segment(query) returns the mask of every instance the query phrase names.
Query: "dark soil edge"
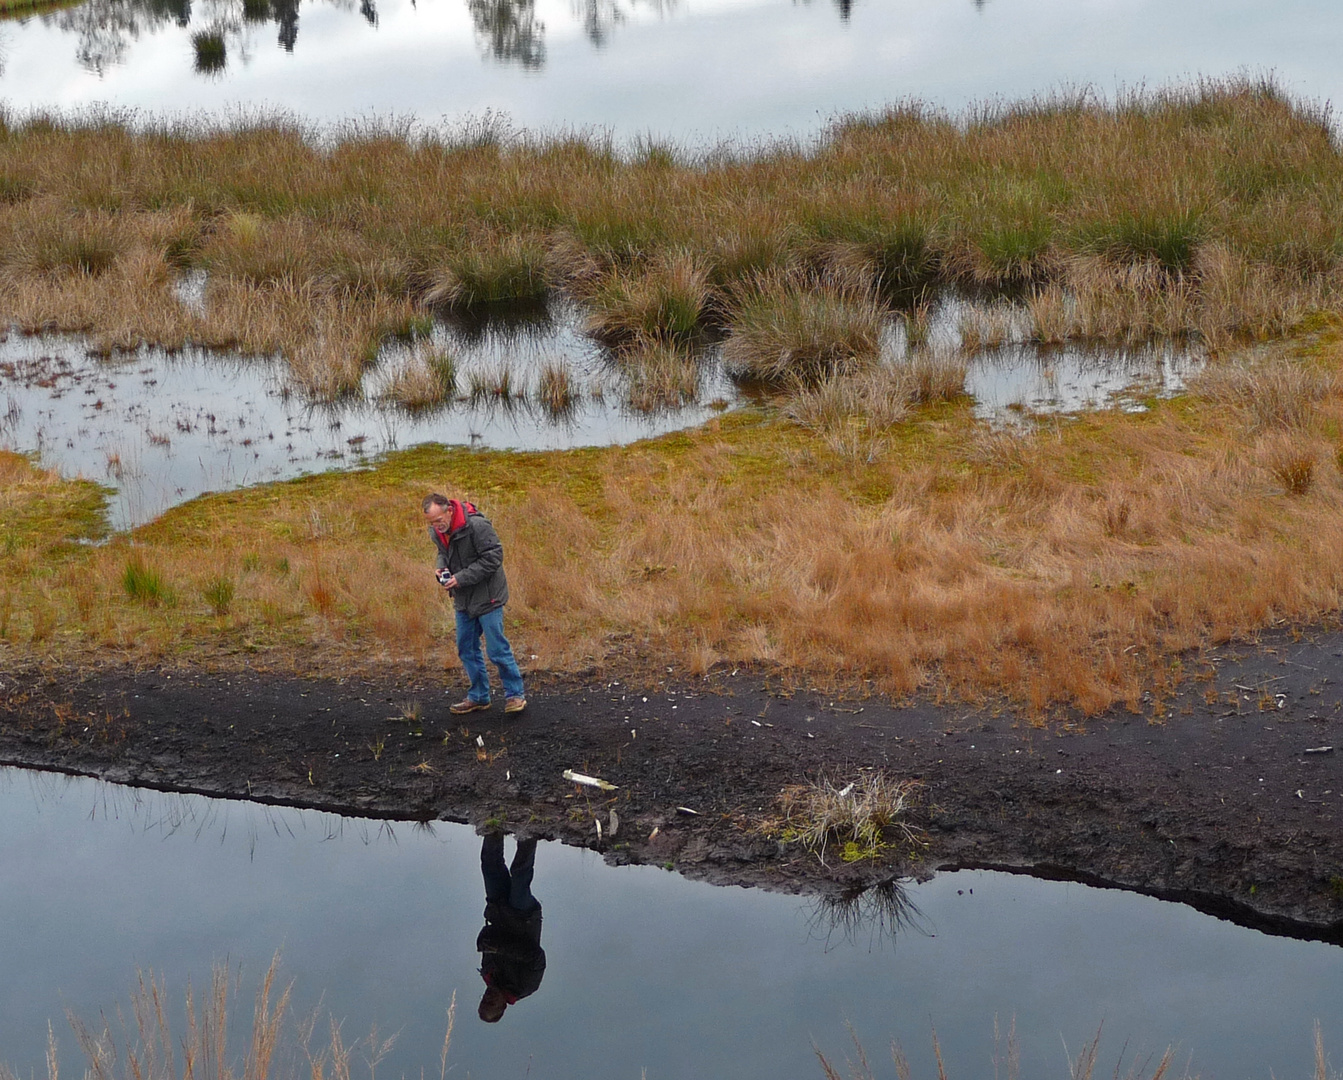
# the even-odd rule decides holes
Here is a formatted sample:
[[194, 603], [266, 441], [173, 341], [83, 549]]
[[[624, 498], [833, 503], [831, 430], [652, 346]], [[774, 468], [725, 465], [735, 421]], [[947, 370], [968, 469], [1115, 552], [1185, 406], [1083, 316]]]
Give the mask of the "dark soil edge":
[[[262, 671], [126, 670], [0, 675], [0, 765], [53, 770], [139, 786], [378, 818], [487, 822], [600, 850], [611, 863], [655, 863], [707, 881], [797, 892], [851, 893], [881, 879], [961, 868], [1008, 870], [1142, 892], [1273, 934], [1343, 944], [1343, 633], [1322, 631], [1311, 636], [1289, 635], [1201, 659], [1163, 710], [1164, 720], [1118, 713], [1089, 721], [1034, 726], [1009, 712], [787, 689], [758, 673], [723, 671], [700, 681], [668, 677], [633, 690], [627, 679], [533, 677], [523, 716], [505, 719], [499, 710], [458, 718], [446, 712], [459, 687], [421, 673], [340, 679], [308, 679]], [[922, 783], [914, 819], [928, 840], [921, 851], [894, 850], [884, 862], [823, 865], [767, 828], [782, 787], [823, 774], [842, 780], [867, 767]], [[568, 767], [620, 785], [612, 794], [577, 788], [559, 775]], [[619, 832], [610, 837], [610, 809], [620, 816]]]

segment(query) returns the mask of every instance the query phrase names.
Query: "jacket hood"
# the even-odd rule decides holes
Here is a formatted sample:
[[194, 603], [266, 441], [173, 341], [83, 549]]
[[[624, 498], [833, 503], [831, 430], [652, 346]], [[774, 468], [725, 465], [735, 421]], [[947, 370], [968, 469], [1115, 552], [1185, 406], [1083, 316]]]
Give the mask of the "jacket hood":
[[435, 529], [444, 535], [450, 536], [458, 531], [465, 525], [467, 515], [477, 513], [476, 509], [472, 503], [449, 498], [448, 503], [449, 520], [446, 528], [439, 528], [436, 524]]

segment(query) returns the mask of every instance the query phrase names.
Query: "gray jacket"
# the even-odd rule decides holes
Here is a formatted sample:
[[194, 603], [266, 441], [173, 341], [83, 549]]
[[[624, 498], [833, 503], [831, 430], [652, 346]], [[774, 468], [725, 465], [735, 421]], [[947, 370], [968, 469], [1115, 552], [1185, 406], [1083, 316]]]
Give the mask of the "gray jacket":
[[451, 572], [457, 579], [457, 586], [452, 592], [456, 610], [475, 618], [495, 608], [501, 608], [508, 601], [508, 587], [503, 565], [503, 547], [491, 523], [466, 503], [465, 523], [446, 539], [432, 526], [428, 530], [437, 548], [437, 567]]

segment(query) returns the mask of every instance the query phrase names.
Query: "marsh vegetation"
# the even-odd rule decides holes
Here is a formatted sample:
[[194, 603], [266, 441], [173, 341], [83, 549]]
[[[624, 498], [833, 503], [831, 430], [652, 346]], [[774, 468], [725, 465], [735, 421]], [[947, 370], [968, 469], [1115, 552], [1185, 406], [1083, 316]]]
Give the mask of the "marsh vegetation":
[[[307, 392], [327, 400], [353, 391], [385, 340], [412, 334], [431, 311], [566, 295], [586, 306], [591, 332], [636, 357], [709, 331], [726, 333], [726, 353], [743, 371], [776, 380], [853, 370], [875, 362], [882, 313], [904, 309], [914, 330], [930, 290], [955, 284], [984, 296], [962, 319], [967, 346], [1019, 337], [1047, 344], [1076, 340], [1127, 342], [1191, 335], [1216, 352], [1242, 341], [1278, 337], [1337, 300], [1343, 170], [1324, 114], [1287, 99], [1271, 85], [1241, 82], [1139, 94], [1108, 105], [1083, 94], [948, 115], [914, 104], [841, 120], [813, 146], [782, 143], [691, 156], [652, 143], [627, 156], [595, 137], [522, 137], [487, 119], [446, 135], [356, 125], [323, 142], [294, 124], [129, 129], [115, 120], [9, 117], [0, 130], [0, 301], [22, 328], [89, 332], [106, 351], [148, 342], [172, 348], [191, 343], [284, 357]], [[192, 270], [207, 274], [202, 304], [183, 306], [173, 284]], [[996, 298], [1011, 295], [1021, 312], [1010, 316]]]
[[[721, 339], [725, 363], [766, 382], [773, 405], [651, 443], [561, 454], [491, 455], [427, 447], [392, 456], [368, 472], [204, 499], [100, 549], [66, 546], [94, 492], [8, 457], [4, 498], [17, 508], [48, 492], [42, 524], [6, 526], [6, 640], [19, 651], [166, 658], [181, 648], [275, 652], [303, 664], [428, 662], [442, 621], [424, 607], [423, 539], [408, 508], [445, 477], [488, 510], [509, 546], [519, 633], [536, 665], [561, 669], [617, 661], [633, 639], [692, 674], [745, 661], [886, 691], [1008, 695], [1039, 713], [1064, 702], [1091, 713], [1118, 702], [1159, 712], [1183, 651], [1283, 621], [1320, 619], [1343, 597], [1337, 288], [1343, 171], [1324, 118], [1261, 84], [1236, 83], [1143, 95], [1107, 107], [1084, 97], [981, 110], [955, 120], [910, 106], [840, 123], [814, 148], [778, 145], [687, 160], [652, 146], [631, 158], [584, 139], [507, 139], [486, 126], [443, 139], [355, 129], [321, 146], [284, 127], [132, 132], [114, 123], [8, 122], [0, 139], [0, 301], [24, 329], [79, 329], [105, 350], [196, 342], [286, 359], [293, 377], [318, 399], [352, 394], [387, 342], [406, 342], [407, 366], [386, 391], [412, 407], [446, 391], [450, 366], [459, 396], [508, 404], [524, 392], [561, 417], [578, 388], [557, 366], [524, 388], [507, 365], [459, 371], [422, 336], [429, 315], [469, 321], [499, 303], [572, 298], [627, 378], [631, 401], [653, 408], [692, 396], [698, 343]], [[996, 428], [979, 423], [961, 391], [975, 357], [1015, 341], [1136, 343], [1154, 338], [1193, 341], [1210, 361], [1183, 399], [1140, 401], [1144, 409]], [[178, 603], [134, 604], [119, 585], [133, 551]], [[199, 538], [208, 535], [210, 575], [237, 581], [225, 615], [203, 601]], [[939, 288], [963, 294], [952, 344], [931, 332]], [[174, 284], [186, 272], [205, 272], [202, 303], [182, 303]]]

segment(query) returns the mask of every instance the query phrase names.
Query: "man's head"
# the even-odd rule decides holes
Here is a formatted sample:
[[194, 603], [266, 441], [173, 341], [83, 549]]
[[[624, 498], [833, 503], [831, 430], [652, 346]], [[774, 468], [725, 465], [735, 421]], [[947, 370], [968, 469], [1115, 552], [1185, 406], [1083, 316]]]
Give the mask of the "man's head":
[[444, 495], [433, 493], [423, 497], [422, 508], [428, 524], [445, 530], [451, 517], [449, 500]]
[[503, 990], [493, 986], [487, 986], [478, 1007], [478, 1015], [481, 1020], [487, 1023], [497, 1023], [505, 1013], [508, 1004], [507, 996]]

